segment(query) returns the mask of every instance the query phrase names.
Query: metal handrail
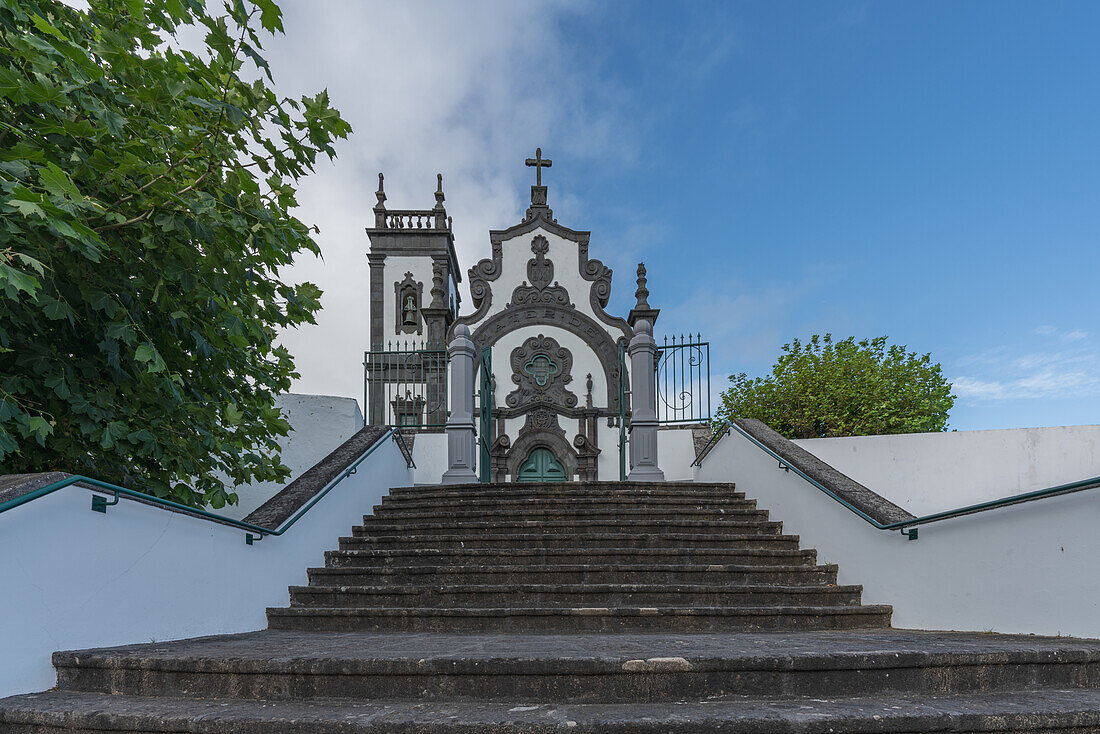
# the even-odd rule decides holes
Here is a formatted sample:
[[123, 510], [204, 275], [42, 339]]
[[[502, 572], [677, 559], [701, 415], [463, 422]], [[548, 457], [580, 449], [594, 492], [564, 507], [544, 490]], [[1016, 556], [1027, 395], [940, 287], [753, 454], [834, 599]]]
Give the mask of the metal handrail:
[[407, 468], [417, 468], [412, 457], [412, 452], [405, 440], [404, 436], [398, 427], [394, 427], [391, 432], [394, 442], [399, 445], [406, 460]]
[[113, 501], [109, 502], [102, 496], [93, 494], [91, 510], [106, 513], [107, 507], [118, 503], [120, 497], [126, 497], [170, 509], [182, 511], [197, 518], [237, 528], [246, 531], [245, 542], [250, 545], [267, 535], [281, 536], [324, 496], [347, 477], [357, 472], [357, 467], [391, 436], [395, 429], [391, 429], [367, 449], [362, 455], [330, 481], [291, 517], [276, 528], [267, 528], [207, 511], [81, 475], [74, 475], [0, 504], [0, 514], [74, 484], [90, 485], [113, 494]]
[[[735, 423], [726, 423], [714, 435], [698, 456], [703, 457], [708, 447], [731, 430], [735, 430], [778, 461], [780, 469], [792, 471], [877, 529], [890, 531], [898, 530], [910, 540], [916, 540], [918, 536], [917, 526], [1046, 498], [1100, 487], [1100, 476], [1090, 478], [934, 513], [892, 523], [881, 523], [790, 463], [790, 461], [762, 443]], [[697, 458], [692, 465], [696, 465], [702, 458]]]

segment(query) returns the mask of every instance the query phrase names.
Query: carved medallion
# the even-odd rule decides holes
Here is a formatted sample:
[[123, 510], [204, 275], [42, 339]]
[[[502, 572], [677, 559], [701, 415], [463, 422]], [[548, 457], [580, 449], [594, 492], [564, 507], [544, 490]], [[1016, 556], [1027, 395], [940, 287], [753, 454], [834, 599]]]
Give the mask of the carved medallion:
[[504, 399], [508, 407], [545, 406], [571, 408], [577, 406], [578, 398], [565, 387], [571, 380], [572, 356], [568, 349], [562, 347], [555, 339], [540, 334], [526, 340], [512, 351], [509, 361], [513, 371], [512, 380], [518, 387]]

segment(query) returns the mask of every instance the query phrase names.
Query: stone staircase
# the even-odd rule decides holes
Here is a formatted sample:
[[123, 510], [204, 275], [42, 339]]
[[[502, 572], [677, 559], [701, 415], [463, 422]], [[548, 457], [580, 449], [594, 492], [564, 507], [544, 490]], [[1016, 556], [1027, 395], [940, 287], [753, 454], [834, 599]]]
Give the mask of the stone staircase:
[[836, 585], [837, 567], [824, 564], [731, 485], [584, 483], [397, 488], [309, 574], [309, 585], [290, 588], [290, 607], [268, 610], [268, 631], [55, 654], [56, 690], [0, 700], [0, 732], [423, 732], [744, 732], [750, 734], [856, 732], [1100, 732], [1100, 641], [891, 629], [889, 607], [861, 604], [861, 587]]

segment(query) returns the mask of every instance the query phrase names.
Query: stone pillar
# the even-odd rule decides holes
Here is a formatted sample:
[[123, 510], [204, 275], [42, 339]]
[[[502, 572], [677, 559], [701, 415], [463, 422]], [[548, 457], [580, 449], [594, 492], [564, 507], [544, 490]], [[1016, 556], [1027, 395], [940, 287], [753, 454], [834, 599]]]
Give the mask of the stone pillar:
[[627, 478], [631, 481], [662, 482], [666, 479], [657, 462], [658, 426], [656, 410], [655, 360], [657, 349], [652, 333], [652, 323], [646, 319], [639, 319], [635, 326], [635, 334], [629, 343], [627, 350], [630, 357], [630, 373], [632, 413], [629, 429], [630, 433], [629, 450], [631, 470]]
[[477, 482], [478, 478], [474, 471], [476, 454], [475, 427], [473, 412], [474, 404], [475, 346], [470, 337], [470, 328], [464, 324], [459, 324], [454, 331], [454, 337], [447, 349], [450, 373], [450, 413], [446, 426], [448, 450], [448, 468], [442, 476], [442, 483], [447, 484]]

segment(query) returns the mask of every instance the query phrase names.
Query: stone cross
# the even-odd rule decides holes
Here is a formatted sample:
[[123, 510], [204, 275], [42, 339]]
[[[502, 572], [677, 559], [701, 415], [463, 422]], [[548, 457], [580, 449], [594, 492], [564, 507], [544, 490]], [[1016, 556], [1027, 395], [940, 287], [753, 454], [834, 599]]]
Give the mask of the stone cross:
[[552, 166], [552, 159], [541, 159], [541, 149], [540, 147], [536, 149], [536, 158], [527, 158], [525, 162], [526, 166], [536, 168], [536, 174], [537, 178], [536, 185], [541, 187], [541, 171], [543, 167], [548, 168]]

